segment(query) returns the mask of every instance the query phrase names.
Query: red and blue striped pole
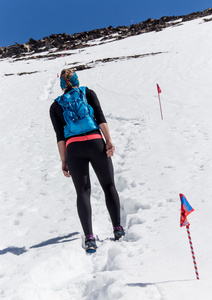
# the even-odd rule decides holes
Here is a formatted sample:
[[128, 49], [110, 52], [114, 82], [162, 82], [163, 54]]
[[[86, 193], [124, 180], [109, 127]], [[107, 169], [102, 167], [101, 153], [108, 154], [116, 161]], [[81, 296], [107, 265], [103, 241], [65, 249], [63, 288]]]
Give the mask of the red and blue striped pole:
[[195, 269], [196, 277], [199, 281], [199, 275], [197, 266], [195, 256], [192, 242], [189, 228], [189, 225], [186, 226], [189, 242], [190, 246], [193, 260], [194, 267]]
[[181, 227], [186, 226], [189, 242], [191, 250], [193, 261], [194, 267], [195, 269], [196, 277], [199, 281], [199, 275], [197, 266], [195, 256], [192, 242], [189, 227], [190, 225], [187, 219], [187, 216], [194, 211], [193, 207], [191, 206], [186, 198], [183, 194], [180, 194], [181, 206], [181, 210], [180, 225]]

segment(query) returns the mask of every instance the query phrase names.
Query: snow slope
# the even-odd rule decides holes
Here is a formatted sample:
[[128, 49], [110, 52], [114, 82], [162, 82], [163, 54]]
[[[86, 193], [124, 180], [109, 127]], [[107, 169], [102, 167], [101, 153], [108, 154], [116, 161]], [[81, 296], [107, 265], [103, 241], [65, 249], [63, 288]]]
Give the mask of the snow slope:
[[[211, 80], [212, 76], [212, 23], [198, 19], [158, 32], [153, 32], [81, 50], [69, 51], [72, 55], [51, 60], [46, 59], [19, 61], [8, 59], [0, 60], [0, 91], [1, 95], [0, 136], [1, 181], [0, 186], [1, 203], [0, 218], [0, 296], [2, 300], [110, 300], [114, 299], [129, 300], [133, 299], [152, 300], [178, 300], [184, 298], [188, 300], [209, 300], [212, 296], [211, 268], [212, 236], [211, 232], [212, 192], [211, 186], [212, 168]], [[103, 194], [95, 175], [91, 170], [92, 184], [93, 225], [99, 250], [93, 255], [86, 255], [81, 246], [83, 236], [76, 209], [75, 192], [71, 180], [62, 175], [55, 135], [49, 117], [49, 108], [53, 100], [61, 93], [57, 76], [61, 69], [76, 62], [83, 64], [106, 58], [149, 54], [141, 57], [96, 64], [96, 67], [78, 73], [82, 85], [87, 85], [97, 93], [108, 121], [116, 150], [113, 160], [117, 187], [121, 202], [122, 222], [126, 230], [126, 236], [122, 241], [114, 242], [109, 239], [113, 237], [111, 223], [105, 206]], [[201, 280], [196, 281], [186, 230], [179, 227], [180, 209], [179, 193], [183, 193], [196, 211], [189, 216], [191, 233]], [[156, 88], [156, 83], [160, 84], [164, 121], [161, 120]], [[19, 76], [18, 72], [38, 72]]]

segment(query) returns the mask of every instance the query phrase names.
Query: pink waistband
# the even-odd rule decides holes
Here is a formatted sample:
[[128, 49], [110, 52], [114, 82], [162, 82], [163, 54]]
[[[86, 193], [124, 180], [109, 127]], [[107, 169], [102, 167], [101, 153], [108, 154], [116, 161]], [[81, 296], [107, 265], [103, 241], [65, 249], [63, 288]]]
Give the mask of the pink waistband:
[[103, 138], [101, 134], [93, 134], [84, 136], [73, 137], [69, 138], [66, 142], [66, 148], [70, 143], [74, 142], [78, 142], [91, 140], [96, 139], [101, 139]]

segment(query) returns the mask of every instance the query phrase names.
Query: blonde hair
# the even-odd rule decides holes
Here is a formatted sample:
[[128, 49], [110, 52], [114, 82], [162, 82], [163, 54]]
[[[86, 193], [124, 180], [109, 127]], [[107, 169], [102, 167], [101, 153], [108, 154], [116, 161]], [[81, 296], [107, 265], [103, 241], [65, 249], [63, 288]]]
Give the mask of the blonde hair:
[[73, 76], [74, 72], [72, 69], [63, 69], [61, 72], [61, 76], [66, 82], [66, 88], [71, 88], [73, 87], [70, 81], [70, 78]]

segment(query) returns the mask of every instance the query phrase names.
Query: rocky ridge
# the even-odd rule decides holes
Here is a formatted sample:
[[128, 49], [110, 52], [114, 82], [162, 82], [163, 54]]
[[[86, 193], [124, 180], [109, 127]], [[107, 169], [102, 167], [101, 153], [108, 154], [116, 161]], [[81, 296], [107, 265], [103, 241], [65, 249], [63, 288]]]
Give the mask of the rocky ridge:
[[[111, 26], [107, 28], [97, 29], [80, 33], [76, 33], [71, 35], [65, 33], [61, 34], [53, 34], [37, 41], [31, 38], [27, 43], [21, 44], [16, 43], [13, 45], [6, 47], [0, 47], [0, 57], [1, 59], [9, 57], [15, 59], [27, 59], [27, 56], [32, 55], [30, 59], [35, 58], [39, 58], [39, 55], [33, 55], [44, 52], [48, 51], [47, 58], [52, 59], [60, 56], [59, 51], [79, 49], [90, 46], [96, 45], [95, 41], [98, 40], [98, 44], [100, 44], [108, 42], [125, 38], [131, 36], [153, 31], [160, 31], [167, 27], [174, 26], [179, 26], [183, 22], [189, 21], [195, 19], [212, 15], [212, 8], [209, 9], [199, 12], [192, 13], [188, 15], [178, 16], [173, 16], [169, 17], [165, 16], [159, 19], [152, 19], [150, 18], [143, 22], [137, 24], [133, 24], [129, 26], [119, 26], [115, 28]], [[212, 21], [212, 18], [208, 18], [204, 21]]]

